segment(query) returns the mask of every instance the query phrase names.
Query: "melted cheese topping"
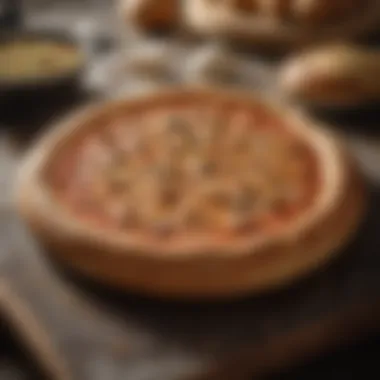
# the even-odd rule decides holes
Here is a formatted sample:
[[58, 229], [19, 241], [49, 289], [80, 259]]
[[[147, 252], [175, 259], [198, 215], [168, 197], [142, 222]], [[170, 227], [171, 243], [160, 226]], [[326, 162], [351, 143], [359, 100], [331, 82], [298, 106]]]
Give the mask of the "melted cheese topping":
[[50, 170], [49, 177], [56, 194], [66, 208], [78, 218], [102, 227], [128, 231], [135, 230], [166, 238], [185, 233], [232, 234], [250, 234], [278, 227], [311, 205], [317, 190], [317, 163], [311, 148], [281, 125], [279, 120], [255, 109], [248, 109], [238, 104], [195, 104], [187, 103], [176, 107], [162, 106], [151, 107], [143, 112], [132, 112], [122, 115], [115, 115], [108, 120], [102, 122], [60, 152]]

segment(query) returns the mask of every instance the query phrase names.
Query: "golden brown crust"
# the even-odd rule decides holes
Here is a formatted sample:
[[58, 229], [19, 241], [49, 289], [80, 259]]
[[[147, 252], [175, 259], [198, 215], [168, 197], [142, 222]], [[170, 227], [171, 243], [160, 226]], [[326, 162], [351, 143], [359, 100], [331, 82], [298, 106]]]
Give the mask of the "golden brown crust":
[[126, 23], [138, 29], [149, 31], [164, 30], [172, 28], [176, 26], [179, 20], [179, 0], [120, 0], [120, 12], [123, 19]]
[[212, 2], [207, 0], [190, 0], [184, 2], [183, 18], [188, 28], [200, 35], [225, 37], [229, 39], [239, 40], [244, 43], [264, 48], [287, 49], [312, 43], [331, 40], [350, 39], [370, 33], [377, 30], [380, 20], [380, 3], [376, 1], [370, 1], [363, 3], [357, 0], [270, 0], [254, 1], [258, 6], [253, 8], [250, 12], [241, 12], [233, 1], [221, 0]]
[[380, 56], [376, 50], [364, 49], [358, 46], [343, 44], [334, 44], [306, 50], [292, 57], [283, 64], [279, 72], [279, 86], [284, 95], [307, 104], [322, 106], [348, 106], [365, 104], [377, 101], [380, 97], [379, 75], [380, 71]]
[[[158, 295], [192, 297], [216, 297], [237, 295], [247, 292], [257, 292], [280, 286], [308, 273], [329, 259], [353, 234], [363, 214], [366, 197], [361, 179], [334, 138], [318, 128], [304, 128], [311, 123], [302, 117], [279, 106], [273, 107], [251, 95], [212, 90], [193, 90], [189, 89], [151, 96], [138, 100], [120, 101], [101, 107], [91, 108], [61, 124], [44, 138], [31, 152], [21, 170], [18, 197], [20, 211], [40, 239], [63, 261], [80, 271], [112, 285]], [[95, 118], [126, 107], [154, 104], [158, 99], [169, 101], [179, 97], [203, 97], [208, 98], [223, 97], [238, 99], [243, 104], [263, 104], [290, 121], [296, 134], [305, 138], [316, 150], [323, 177], [321, 190], [316, 203], [303, 215], [277, 233], [208, 245], [197, 242], [191, 242], [170, 248], [152, 241], [131, 236], [106, 233], [83, 226], [64, 213], [49, 197], [41, 174], [58, 144], [71, 139], [75, 131], [82, 130], [86, 120]]]

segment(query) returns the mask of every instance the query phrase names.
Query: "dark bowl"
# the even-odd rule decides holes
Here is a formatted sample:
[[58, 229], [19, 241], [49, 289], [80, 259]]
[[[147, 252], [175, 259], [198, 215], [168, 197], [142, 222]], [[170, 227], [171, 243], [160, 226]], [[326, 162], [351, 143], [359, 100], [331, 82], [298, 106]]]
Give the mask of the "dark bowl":
[[82, 82], [83, 76], [86, 66], [86, 60], [83, 52], [80, 46], [76, 41], [74, 37], [63, 32], [53, 31], [20, 30], [16, 32], [4, 32], [0, 34], [0, 47], [5, 44], [14, 41], [51, 41], [55, 42], [78, 49], [78, 53], [84, 56], [73, 69], [66, 70], [61, 73], [30, 78], [10, 79], [5, 79], [0, 77], [0, 119], [20, 116], [20, 112], [25, 116], [31, 111], [38, 107], [42, 108], [69, 101], [71, 97], [76, 97], [82, 90]]

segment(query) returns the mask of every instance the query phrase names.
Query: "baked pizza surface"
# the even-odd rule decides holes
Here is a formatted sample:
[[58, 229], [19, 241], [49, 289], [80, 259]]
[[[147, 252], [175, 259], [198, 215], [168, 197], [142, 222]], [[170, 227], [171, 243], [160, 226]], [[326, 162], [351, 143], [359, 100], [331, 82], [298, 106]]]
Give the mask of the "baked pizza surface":
[[263, 291], [291, 282], [327, 261], [353, 234], [363, 214], [365, 199], [362, 181], [335, 137], [288, 109], [275, 106], [253, 95], [210, 89], [183, 89], [154, 94], [136, 99], [122, 100], [92, 108], [70, 118], [45, 135], [27, 157], [21, 169], [18, 202], [21, 213], [40, 239], [58, 256], [79, 271], [112, 285], [151, 294], [187, 297], [216, 297]]
[[147, 109], [111, 115], [90, 132], [62, 150], [49, 169], [48, 179], [54, 190], [54, 196], [74, 216], [93, 225], [121, 232], [142, 233], [156, 239], [179, 240], [185, 237], [215, 239], [231, 239], [274, 231], [298, 216], [314, 203], [320, 180], [319, 169], [313, 149], [298, 137], [294, 135], [278, 117], [271, 115], [259, 106], [250, 109], [233, 101], [216, 101], [205, 105], [202, 100], [192, 99], [174, 104], [159, 104]]

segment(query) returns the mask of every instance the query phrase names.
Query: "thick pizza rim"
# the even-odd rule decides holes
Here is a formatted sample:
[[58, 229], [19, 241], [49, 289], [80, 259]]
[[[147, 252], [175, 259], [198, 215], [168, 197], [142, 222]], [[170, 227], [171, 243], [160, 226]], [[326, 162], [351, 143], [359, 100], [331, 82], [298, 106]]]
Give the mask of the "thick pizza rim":
[[[19, 198], [23, 204], [29, 204], [28, 208], [33, 209], [35, 223], [46, 224], [51, 230], [63, 232], [74, 240], [83, 241], [89, 240], [101, 246], [107, 247], [110, 252], [122, 254], [127, 251], [129, 255], [142, 255], [154, 258], [167, 258], [176, 259], [200, 256], [230, 257], [234, 258], [261, 252], [278, 245], [292, 245], [311, 231], [334, 211], [346, 190], [345, 186], [348, 174], [346, 168], [344, 156], [341, 152], [340, 144], [334, 136], [327, 131], [322, 129], [299, 112], [267, 100], [257, 94], [210, 89], [173, 89], [155, 94], [114, 101], [101, 106], [97, 105], [91, 106], [60, 122], [50, 131], [34, 146], [26, 157], [19, 173]], [[151, 242], [134, 239], [124, 232], [119, 234], [101, 230], [87, 225], [64, 213], [61, 207], [51, 200], [47, 189], [41, 179], [41, 172], [48, 163], [55, 146], [60, 141], [71, 138], [75, 130], [79, 130], [83, 121], [88, 119], [89, 115], [93, 118], [118, 108], [139, 103], [147, 103], [158, 98], [176, 96], [193, 96], [200, 93], [204, 96], [220, 96], [238, 99], [245, 103], [258, 102], [287, 120], [299, 135], [303, 136], [309, 145], [312, 140], [312, 146], [318, 150], [317, 165], [321, 167], [323, 179], [316, 204], [310, 208], [294, 223], [290, 223], [278, 233], [264, 236], [241, 243], [236, 239], [232, 239], [230, 244], [206, 246], [197, 244], [179, 247], [175, 246], [170, 249], [159, 247], [156, 241]]]

